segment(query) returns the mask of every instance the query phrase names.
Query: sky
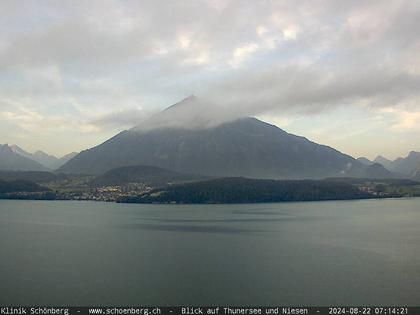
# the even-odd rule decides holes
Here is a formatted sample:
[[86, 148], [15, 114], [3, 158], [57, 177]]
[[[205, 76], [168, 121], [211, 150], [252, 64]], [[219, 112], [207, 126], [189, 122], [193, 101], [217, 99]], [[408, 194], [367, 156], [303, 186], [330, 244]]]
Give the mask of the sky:
[[173, 1], [89, 0], [56, 1], [2, 0], [0, 4], [0, 143], [17, 144], [29, 151], [42, 150], [59, 156], [95, 146], [122, 130], [135, 126], [151, 115], [193, 94], [211, 104], [216, 104], [221, 115], [254, 116], [276, 125], [288, 132], [304, 136], [315, 142], [328, 145], [355, 157], [364, 156], [371, 158], [380, 155], [390, 158], [405, 156], [412, 150], [420, 151], [420, 1], [378, 0], [329, 1], [317, 0], [274, 1], [184, 0]]

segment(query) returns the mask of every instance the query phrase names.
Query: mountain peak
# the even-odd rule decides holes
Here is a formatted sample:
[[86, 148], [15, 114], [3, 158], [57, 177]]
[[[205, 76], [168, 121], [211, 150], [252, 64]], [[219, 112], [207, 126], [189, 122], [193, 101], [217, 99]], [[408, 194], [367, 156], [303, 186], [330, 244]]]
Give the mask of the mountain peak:
[[4, 149], [5, 150], [12, 150], [12, 149], [7, 143], [5, 144], [0, 144], [0, 148]]
[[34, 154], [33, 152], [33, 156], [37, 156], [41, 158], [47, 158], [53, 160], [57, 160], [58, 158], [56, 156], [48, 154], [43, 151], [39, 150], [37, 150]]
[[165, 112], [174, 110], [178, 110], [182, 107], [188, 106], [194, 104], [198, 104], [198, 98], [194, 95], [192, 94], [182, 100], [164, 109], [162, 112]]
[[192, 94], [186, 98], [168, 107], [162, 111], [154, 115], [137, 126], [131, 129], [131, 131], [138, 132], [148, 131], [154, 129], [206, 129], [214, 127], [226, 122], [235, 120], [239, 118], [236, 114], [228, 111], [227, 108], [223, 107], [200, 98]]
[[415, 151], [411, 151], [408, 156], [409, 157], [419, 157], [420, 156], [420, 152]]
[[392, 162], [390, 160], [386, 158], [381, 155], [378, 155], [375, 159], [374, 161], [378, 161], [382, 160], [383, 161], [387, 161]]
[[373, 162], [367, 158], [365, 157], [360, 157], [358, 158], [357, 159], [357, 160], [365, 165], [367, 165], [368, 166], [373, 164], [375, 162]]
[[197, 97], [193, 94], [189, 95], [188, 97], [183, 100], [184, 101], [193, 101], [197, 99]]
[[15, 171], [19, 170], [24, 171], [44, 171], [47, 169], [37, 162], [31, 159], [26, 157], [19, 153], [19, 150], [24, 151], [17, 146], [10, 146], [7, 144], [3, 144], [5, 145], [0, 145], [0, 170], [10, 170]]

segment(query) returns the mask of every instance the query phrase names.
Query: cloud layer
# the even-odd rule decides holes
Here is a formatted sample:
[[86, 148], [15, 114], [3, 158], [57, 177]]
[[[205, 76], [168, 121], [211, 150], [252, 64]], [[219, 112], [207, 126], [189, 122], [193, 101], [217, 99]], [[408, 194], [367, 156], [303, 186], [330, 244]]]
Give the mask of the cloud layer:
[[[120, 1], [112, 0], [40, 1], [6, 0], [0, 2], [0, 76], [0, 123], [12, 125], [22, 136], [47, 133], [57, 128], [81, 134], [96, 133], [102, 139], [107, 131], [130, 127], [151, 113], [193, 94], [221, 107], [220, 115], [269, 115], [281, 119], [333, 112], [341, 108], [361, 108], [372, 115], [383, 115], [384, 119], [394, 119], [393, 129], [414, 129], [420, 108], [420, 2], [395, 0], [349, 1], [343, 2], [319, 0], [302, 1], [231, 1], [219, 0], [197, 1]], [[4, 142], [15, 137], [6, 134]]]

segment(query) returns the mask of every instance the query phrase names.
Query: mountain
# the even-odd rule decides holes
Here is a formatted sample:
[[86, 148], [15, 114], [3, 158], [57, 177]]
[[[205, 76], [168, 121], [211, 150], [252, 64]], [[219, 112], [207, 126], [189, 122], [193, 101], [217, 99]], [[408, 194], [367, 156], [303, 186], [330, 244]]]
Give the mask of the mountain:
[[45, 171], [48, 169], [37, 162], [32, 160], [17, 153], [13, 151], [11, 147], [6, 144], [4, 145], [0, 145], [0, 170], [19, 171]]
[[385, 168], [382, 164], [378, 163], [374, 163], [370, 165], [365, 169], [365, 176], [368, 178], [380, 179], [387, 178], [399, 178], [402, 176], [399, 174], [397, 174], [390, 171]]
[[49, 169], [53, 170], [57, 169], [63, 165], [67, 162], [72, 158], [78, 154], [75, 152], [70, 153], [60, 158], [55, 157], [57, 156], [50, 155], [44, 152], [39, 150], [34, 153], [30, 153], [26, 151], [20, 147], [16, 145], [9, 146], [12, 150], [12, 151], [22, 156], [37, 162], [42, 165]]
[[20, 147], [16, 145], [12, 145], [11, 148], [14, 152], [22, 156], [37, 162], [47, 168], [52, 169], [52, 165], [58, 160], [57, 157], [48, 154], [42, 151], [37, 151], [34, 153], [30, 153], [26, 151]]
[[62, 157], [57, 159], [52, 165], [51, 169], [55, 170], [60, 168], [61, 166], [65, 164], [70, 160], [76, 156], [77, 156], [78, 153], [76, 152], [72, 152], [68, 154], [67, 154]]
[[385, 168], [383, 164], [375, 161], [383, 161], [380, 156], [373, 161], [371, 161], [365, 157], [361, 157], [356, 160], [366, 166], [365, 172], [365, 176], [368, 178], [382, 179], [385, 178], [401, 178], [402, 176], [401, 174], [395, 173], [390, 171], [389, 169]]
[[374, 163], [378, 163], [385, 167], [387, 169], [392, 171], [393, 170], [392, 163], [394, 163], [390, 160], [382, 156], [377, 156], [373, 162]]
[[388, 170], [392, 170], [392, 165], [393, 161], [389, 160], [382, 156], [378, 156], [372, 161], [370, 160], [365, 157], [361, 157], [357, 158], [357, 160], [365, 165], [371, 165], [376, 164], [374, 163], [380, 164]]
[[420, 166], [420, 152], [411, 151], [408, 156], [404, 158], [400, 157], [393, 161], [386, 158], [382, 156], [378, 156], [375, 160], [371, 161], [368, 159], [363, 157], [356, 159], [360, 162], [366, 165], [372, 165], [376, 163], [380, 164], [393, 173], [394, 173], [410, 177]]
[[[59, 169], [60, 172], [72, 173], [101, 174], [113, 168], [136, 165], [147, 165], [159, 167], [182, 173], [199, 174], [222, 177], [237, 176], [256, 178], [290, 178], [294, 179], [345, 176], [366, 177], [366, 171], [368, 167], [353, 158], [330, 147], [314, 143], [305, 138], [288, 133], [277, 127], [253, 118], [244, 118], [215, 123], [216, 114], [212, 116], [211, 123], [200, 126], [189, 127], [185, 118], [188, 113], [187, 108], [191, 107], [194, 114], [191, 119], [198, 121], [195, 98], [185, 100], [153, 117], [141, 125], [130, 130], [124, 131], [98, 146], [82, 152]], [[183, 116], [182, 125], [164, 127], [161, 122]], [[155, 121], [158, 128], [150, 128]], [[206, 117], [200, 119], [204, 122]]]
[[232, 121], [239, 118], [235, 113], [228, 111], [224, 108], [199, 98], [194, 95], [190, 95], [190, 96], [175, 104], [152, 116], [151, 117], [132, 129], [134, 131], [143, 132], [155, 129], [175, 129], [179, 128], [196, 129], [211, 128], [226, 122]]
[[94, 186], [112, 186], [123, 185], [131, 183], [143, 183], [152, 186], [158, 186], [165, 185], [169, 183], [194, 181], [206, 179], [207, 177], [199, 175], [184, 174], [152, 166], [146, 166], [140, 165], [138, 166], [129, 166], [117, 168], [106, 172], [106, 173], [95, 178], [91, 183]]
[[363, 164], [368, 166], [373, 164], [375, 163], [371, 161], [365, 157], [360, 157], [356, 159]]
[[409, 175], [409, 176], [413, 174], [417, 169], [420, 165], [420, 152], [417, 152], [413, 151], [409, 153], [407, 157], [403, 158], [399, 158], [392, 162], [391, 170], [402, 174]]

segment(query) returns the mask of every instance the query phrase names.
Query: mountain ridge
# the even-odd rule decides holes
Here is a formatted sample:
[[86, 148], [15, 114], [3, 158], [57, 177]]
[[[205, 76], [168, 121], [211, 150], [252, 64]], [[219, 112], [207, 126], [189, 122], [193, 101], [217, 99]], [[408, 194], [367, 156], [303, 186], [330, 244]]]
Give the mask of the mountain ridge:
[[53, 155], [43, 152], [45, 151], [38, 150], [33, 153], [31, 153], [23, 149], [19, 145], [14, 144], [9, 147], [13, 150], [12, 151], [24, 157], [32, 160], [38, 163], [51, 170], [55, 170], [63, 165], [72, 158], [77, 155], [77, 152], [72, 152], [63, 156], [59, 158]]
[[3, 144], [5, 145], [0, 145], [0, 170], [11, 171], [47, 171], [48, 169], [39, 163], [21, 155], [13, 151], [13, 149], [7, 144]]
[[367, 165], [371, 165], [374, 163], [378, 163], [384, 166], [388, 170], [392, 172], [400, 174], [405, 176], [412, 177], [415, 171], [420, 168], [420, 152], [414, 151], [410, 151], [406, 157], [400, 157], [394, 160], [390, 160], [384, 157], [380, 156], [377, 157], [372, 161], [362, 157], [357, 159]]
[[[116, 167], [139, 165], [150, 165], [182, 173], [201, 174], [208, 176], [240, 176], [254, 178], [291, 179], [321, 178], [339, 176], [356, 176], [366, 177], [370, 167], [364, 165], [350, 156], [328, 146], [315, 143], [304, 137], [291, 134], [275, 126], [251, 117], [246, 117], [220, 123], [216, 126], [196, 128], [175, 126], [166, 126], [158, 124], [152, 129], [147, 130], [135, 128], [123, 131], [96, 147], [83, 151], [57, 171], [69, 173], [82, 173], [98, 175]], [[182, 103], [182, 114], [190, 107], [197, 105], [194, 98]], [[376, 165], [374, 175], [389, 176], [388, 171]], [[176, 118], [179, 113], [176, 107], [171, 108]], [[162, 111], [160, 115], [164, 115], [166, 121], [168, 111]], [[159, 118], [159, 113], [149, 123]]]

